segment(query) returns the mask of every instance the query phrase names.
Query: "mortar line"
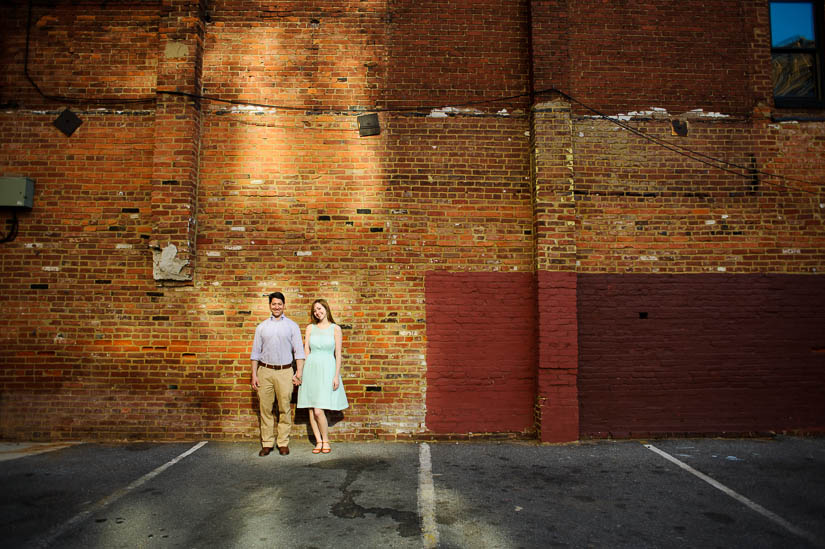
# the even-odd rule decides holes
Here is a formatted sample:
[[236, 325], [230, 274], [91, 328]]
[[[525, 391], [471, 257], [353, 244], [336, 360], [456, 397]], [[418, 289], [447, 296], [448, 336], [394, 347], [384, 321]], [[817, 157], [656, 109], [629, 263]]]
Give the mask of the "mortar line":
[[100, 511], [155, 477], [181, 460], [198, 450], [208, 442], [202, 441], [171, 460], [139, 478], [122, 488], [101, 499], [85, 510], [79, 513], [57, 527], [51, 530], [48, 534], [36, 541], [34, 545], [38, 547], [50, 547], [57, 538], [84, 521], [91, 515]]
[[648, 444], [643, 444], [646, 448], [677, 465], [710, 485], [743, 504], [752, 510], [764, 516], [794, 534], [809, 541], [818, 547], [823, 547], [822, 541], [812, 534], [794, 525], [788, 521], [751, 500], [720, 483], [711, 477], [695, 469], [664, 451], [659, 449], [652, 445]]
[[418, 506], [419, 514], [421, 521], [422, 542], [424, 548], [429, 549], [437, 547], [439, 542], [437, 526], [435, 516], [435, 498], [430, 447], [426, 442], [419, 445]]

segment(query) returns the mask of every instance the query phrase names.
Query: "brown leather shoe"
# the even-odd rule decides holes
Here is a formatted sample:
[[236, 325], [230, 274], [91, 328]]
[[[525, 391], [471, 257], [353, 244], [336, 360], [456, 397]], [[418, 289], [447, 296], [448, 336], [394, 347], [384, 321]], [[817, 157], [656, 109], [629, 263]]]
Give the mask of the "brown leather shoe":
[[264, 447], [260, 450], [259, 455], [260, 456], [267, 456], [272, 451], [272, 447]]
[[280, 455], [287, 455], [289, 454], [289, 450], [288, 446], [279, 446], [278, 449]]

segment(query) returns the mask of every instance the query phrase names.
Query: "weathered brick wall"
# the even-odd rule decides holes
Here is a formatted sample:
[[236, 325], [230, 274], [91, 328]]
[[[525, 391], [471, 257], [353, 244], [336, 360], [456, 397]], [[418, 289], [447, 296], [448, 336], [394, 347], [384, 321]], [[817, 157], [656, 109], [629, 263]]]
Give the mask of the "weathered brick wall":
[[24, 174], [36, 180], [34, 210], [20, 213], [20, 232], [15, 241], [3, 244], [0, 261], [3, 318], [0, 333], [0, 385], [2, 389], [0, 408], [4, 436], [30, 438], [103, 438], [163, 429], [172, 397], [165, 391], [167, 371], [176, 371], [178, 354], [171, 357], [158, 348], [165, 324], [152, 318], [167, 313], [156, 309], [151, 296], [156, 290], [146, 249], [150, 228], [150, 210], [153, 120], [151, 114], [100, 114], [81, 112], [85, 124], [69, 140], [51, 125], [55, 115], [13, 112], [0, 115], [5, 131], [0, 159], [5, 174]]
[[[536, 90], [557, 88], [594, 108], [610, 114], [646, 110], [656, 107], [679, 113], [697, 109], [739, 115], [750, 113], [758, 100], [765, 99], [754, 94], [753, 82], [754, 30], [760, 16], [763, 33], [769, 6], [763, 2], [728, 0], [710, 3], [696, 0], [673, 2], [603, 2], [599, 0], [543, 0], [533, 2], [533, 49]], [[577, 104], [576, 112], [588, 112]]]
[[[739, 119], [688, 119], [688, 137], [672, 137], [668, 119], [634, 120], [634, 126], [647, 135], [682, 148], [672, 152], [605, 121], [579, 120], [574, 128], [576, 212], [580, 223], [576, 238], [579, 272], [728, 273], [776, 272], [821, 273], [825, 254], [822, 202], [815, 182], [825, 171], [824, 129], [821, 124], [774, 124], [761, 128]], [[783, 179], [760, 173], [750, 173], [751, 169], [787, 176]], [[693, 161], [678, 153], [688, 151], [699, 161]], [[707, 160], [712, 158], [724, 159], [728, 164]], [[713, 168], [702, 161], [725, 168]]]
[[[450, 398], [435, 376], [449, 361], [427, 337], [431, 313], [425, 285], [430, 275], [465, 304], [464, 277], [505, 277], [520, 304], [526, 303], [527, 276], [535, 299], [534, 394], [523, 404], [532, 408], [541, 441], [661, 429], [620, 394], [603, 408], [593, 400], [605, 375], [632, 381], [634, 372], [622, 359], [645, 344], [637, 338], [615, 343], [616, 360], [599, 360], [604, 323], [589, 328], [594, 310], [621, 308], [624, 297], [589, 281], [591, 276], [629, 277], [622, 287], [635, 296], [640, 274], [654, 297], [647, 313], [668, 310], [672, 274], [689, 295], [694, 277], [709, 277], [702, 290], [723, 296], [727, 287], [744, 294], [749, 274], [796, 275], [771, 279], [791, 308], [801, 301], [789, 282], [801, 277], [816, 288], [824, 266], [822, 186], [825, 158], [822, 122], [772, 122], [771, 118], [796, 114], [772, 109], [765, 2], [650, 2], [645, 7], [585, 0], [392, 2], [347, 0], [290, 2], [164, 0], [153, 2], [58, 2], [33, 5], [28, 71], [47, 95], [97, 97], [80, 103], [43, 98], [23, 76], [28, 8], [7, 3], [0, 8], [2, 36], [0, 172], [36, 179], [35, 209], [20, 213], [20, 234], [0, 248], [3, 319], [0, 323], [0, 436], [11, 438], [256, 438], [256, 398], [248, 386], [248, 353], [254, 326], [267, 315], [265, 295], [278, 288], [287, 294], [287, 314], [305, 325], [311, 300], [326, 296], [345, 332], [344, 379], [352, 405], [334, 427], [341, 437], [410, 437], [431, 435], [426, 398]], [[744, 167], [744, 178], [653, 145], [559, 96], [527, 97], [531, 89], [555, 87], [610, 115], [644, 110], [626, 122], [653, 136]], [[793, 410], [774, 402], [788, 422], [768, 425], [755, 414], [750, 429], [815, 428], [813, 400]], [[50, 125], [67, 105], [85, 122], [69, 139]], [[749, 345], [728, 322], [702, 332], [740, 348]], [[379, 112], [381, 135], [358, 138], [357, 114]], [[153, 263], [172, 244], [184, 263], [179, 277]], [[657, 370], [659, 386], [675, 387], [686, 364]], [[739, 355], [720, 352], [706, 371], [750, 363]], [[785, 309], [763, 339], [781, 341], [790, 320]], [[436, 427], [446, 437], [477, 427], [459, 421]], [[813, 352], [803, 361], [809, 377], [824, 355]], [[236, 104], [173, 95], [200, 91]], [[775, 370], [798, 376], [796, 362], [788, 357]], [[688, 123], [686, 138], [670, 133], [672, 120]], [[736, 320], [738, 301], [730, 298], [721, 312]], [[604, 415], [626, 419], [640, 412], [636, 424], [604, 422]], [[710, 417], [692, 409], [688, 415], [711, 429]], [[794, 179], [772, 179], [751, 169], [781, 173]], [[510, 430], [527, 432], [521, 414]], [[527, 371], [527, 353], [511, 366]], [[810, 338], [794, 346], [822, 347]], [[680, 332], [672, 321], [662, 333]], [[717, 314], [709, 307], [689, 315]], [[674, 398], [687, 408], [697, 400]]]
[[[760, 363], [756, 377], [737, 386], [734, 404], [720, 403], [719, 386], [692, 381], [711, 378], [737, 379], [752, 361], [753, 336], [738, 331], [739, 307], [748, 293], [750, 273], [798, 273], [817, 276], [823, 269], [822, 175], [825, 171], [821, 122], [771, 122], [770, 117], [810, 117], [816, 113], [772, 109], [768, 7], [759, 2], [644, 4], [548, 1], [532, 3], [532, 39], [536, 90], [555, 87], [574, 97], [564, 133], [564, 100], [539, 103], [535, 110], [537, 265], [539, 275], [560, 277], [569, 267], [565, 257], [573, 250], [578, 278], [560, 287], [577, 287], [577, 358], [558, 363], [562, 353], [539, 353], [539, 379], [554, 380], [553, 393], [538, 386], [545, 405], [576, 401], [579, 415], [567, 408], [547, 409], [540, 415], [542, 439], [549, 440], [572, 423], [583, 436], [788, 429], [821, 430], [821, 353], [808, 352], [821, 347], [814, 334], [790, 344], [785, 332], [801, 299], [789, 281], [804, 280], [806, 287], [822, 288], [821, 276], [782, 278], [771, 294], [786, 299], [777, 320], [762, 327], [762, 346], [805, 348], [803, 354], [774, 353], [769, 375], [767, 362]], [[645, 324], [624, 327], [615, 320], [625, 303], [640, 298], [653, 312], [667, 311], [667, 321], [658, 324], [663, 333], [641, 331]], [[703, 315], [736, 320], [702, 325], [701, 335], [726, 343], [710, 350], [681, 331], [680, 317], [693, 329]], [[647, 357], [670, 338], [688, 352], [669, 354], [672, 364], [642, 364], [634, 357], [644, 348]], [[562, 350], [565, 338], [557, 334], [550, 312], [540, 319], [539, 336]], [[558, 284], [544, 297], [539, 283], [539, 305], [565, 316]], [[685, 307], [685, 296], [695, 296], [700, 279], [708, 295], [721, 296], [717, 304], [701, 299], [702, 308]], [[585, 104], [655, 139], [659, 145], [601, 118]], [[670, 129], [674, 121], [687, 124], [688, 136], [676, 137]], [[808, 327], [823, 325], [821, 314], [807, 310]], [[773, 384], [778, 385], [765, 412], [759, 407]], [[592, 284], [595, 273], [604, 273], [605, 284]], [[544, 32], [567, 25], [567, 34]], [[547, 170], [541, 163], [546, 157], [556, 157]], [[567, 188], [576, 202], [572, 208], [565, 198]], [[570, 239], [565, 223], [576, 223]], [[751, 170], [782, 174], [785, 180]], [[696, 33], [696, 25], [713, 31]]]
[[[32, 2], [28, 64], [28, 74], [45, 95], [81, 98], [92, 96], [116, 100], [114, 104], [123, 109], [126, 100], [154, 99], [157, 79], [158, 28], [161, 14], [159, 1], [102, 2], [81, 0], [43, 3]], [[2, 42], [4, 67], [0, 76], [0, 104], [30, 108], [56, 108], [67, 104], [45, 100], [25, 77], [26, 30], [29, 16], [29, 2], [5, 2], [2, 7], [4, 32]]]
[[[264, 295], [278, 288], [287, 294], [287, 314], [303, 325], [312, 299], [326, 296], [344, 329], [344, 377], [351, 405], [335, 429], [343, 437], [407, 437], [423, 431], [426, 359], [424, 279], [428, 270], [528, 272], [532, 269], [532, 230], [526, 113], [484, 105], [462, 114], [430, 111], [445, 99], [432, 81], [421, 85], [413, 102], [394, 95], [420, 69], [422, 83], [431, 76], [432, 52], [420, 42], [437, 44], [453, 21], [463, 21], [468, 12], [456, 13], [447, 2], [428, 6], [436, 22], [414, 31], [392, 15], [387, 4], [355, 2], [213, 3], [201, 37], [198, 3], [170, 1], [154, 5], [154, 38], [131, 54], [151, 59], [160, 90], [193, 91], [202, 80], [205, 94], [280, 107], [248, 107], [162, 95], [144, 110], [124, 104], [92, 117], [92, 107], [78, 109], [85, 124], [69, 139], [50, 126], [61, 105], [44, 115], [31, 114], [26, 96], [8, 87], [9, 97], [21, 98], [19, 109], [5, 114], [14, 129], [2, 143], [3, 174], [27, 175], [37, 181], [34, 211], [21, 214], [20, 236], [3, 247], [3, 272], [20, 276], [8, 282], [9, 310], [38, 312], [8, 322], [3, 348], [2, 436], [18, 438], [256, 438], [256, 400], [249, 388], [249, 348], [254, 326], [268, 314]], [[452, 46], [472, 57], [480, 52], [502, 75], [491, 80], [489, 91], [474, 83], [473, 99], [526, 90], [525, 60], [512, 60], [514, 44], [525, 44], [525, 4], [479, 4], [476, 14], [502, 29], [496, 40], [463, 38]], [[154, 281], [152, 253], [172, 242], [189, 262], [181, 281]], [[381, 113], [382, 133], [377, 137], [358, 138], [356, 114], [379, 102], [402, 104], [411, 110]], [[52, 263], [78, 262], [74, 271], [44, 271], [29, 259], [40, 243], [52, 249]], [[67, 3], [62, 32], [72, 34], [77, 18]], [[464, 53], [440, 64], [440, 70], [468, 66]], [[84, 240], [66, 240], [59, 226], [71, 226]], [[470, 83], [450, 94], [451, 103], [466, 99]], [[140, 16], [126, 31], [144, 32], [147, 22]], [[78, 186], [89, 201], [74, 203]], [[67, 60], [61, 67], [68, 74], [76, 68]], [[391, 50], [404, 60], [387, 60]], [[102, 18], [107, 7], [94, 4]]]
[[[200, 204], [198, 299], [213, 310], [216, 327], [232, 318], [244, 318], [245, 324], [228, 323], [220, 328], [217, 340], [246, 340], [265, 310], [261, 295], [279, 286], [293, 292], [287, 307], [302, 324], [309, 321], [305, 313], [314, 297], [326, 296], [345, 329], [345, 382], [351, 405], [337, 431], [347, 429], [359, 436], [408, 434], [424, 430], [424, 384], [426, 344], [425, 273], [433, 269], [529, 272], [531, 265], [530, 195], [525, 152], [524, 119], [494, 118], [437, 119], [400, 116], [389, 120], [380, 138], [364, 139], [353, 134], [351, 117], [317, 116], [229, 115], [209, 114], [205, 129]], [[207, 364], [220, 360], [239, 381], [238, 393], [245, 394], [247, 348], [243, 352], [203, 356]], [[250, 409], [242, 407], [225, 414], [248, 419]], [[239, 310], [252, 315], [236, 317]], [[329, 144], [330, 133], [339, 139]]]

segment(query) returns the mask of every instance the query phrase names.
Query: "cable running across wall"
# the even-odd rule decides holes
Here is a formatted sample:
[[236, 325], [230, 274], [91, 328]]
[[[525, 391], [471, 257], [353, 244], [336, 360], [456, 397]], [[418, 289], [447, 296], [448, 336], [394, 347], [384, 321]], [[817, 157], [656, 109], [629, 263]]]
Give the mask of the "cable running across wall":
[[[547, 95], [556, 95], [589, 111], [600, 118], [610, 122], [622, 129], [648, 141], [662, 148], [713, 168], [718, 169], [739, 177], [750, 179], [757, 175], [769, 178], [815, 186], [822, 184], [811, 181], [769, 172], [733, 163], [720, 158], [710, 156], [690, 148], [652, 136], [616, 118], [605, 114], [557, 88], [548, 88], [536, 91], [486, 99], [473, 100], [451, 105], [437, 105], [397, 108], [367, 107], [355, 109], [351, 108], [311, 108], [225, 99], [215, 96], [168, 90], [157, 90], [153, 96], [129, 99], [94, 97], [72, 97], [46, 94], [28, 73], [32, 4], [30, 0], [26, 33], [24, 68], [25, 77], [40, 96], [51, 101], [78, 104], [137, 104], [154, 102], [160, 94], [233, 105], [291, 111], [303, 111], [315, 113], [348, 113], [359, 114], [384, 112], [388, 113], [421, 112], [449, 108], [462, 108]], [[818, 196], [818, 191], [766, 181], [767, 185]]]

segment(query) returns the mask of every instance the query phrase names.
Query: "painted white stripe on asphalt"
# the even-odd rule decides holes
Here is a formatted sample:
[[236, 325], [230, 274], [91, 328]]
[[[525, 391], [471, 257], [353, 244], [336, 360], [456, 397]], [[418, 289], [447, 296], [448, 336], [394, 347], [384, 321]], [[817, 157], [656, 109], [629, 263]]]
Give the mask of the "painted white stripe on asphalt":
[[50, 532], [44, 537], [37, 541], [35, 545], [39, 547], [50, 547], [58, 537], [84, 521], [91, 515], [100, 511], [155, 477], [181, 460], [198, 450], [208, 442], [202, 441], [180, 455], [143, 476], [134, 481], [125, 487], [118, 490], [100, 500], [84, 511], [83, 511], [57, 527]]
[[758, 513], [778, 524], [790, 532], [813, 543], [814, 545], [823, 546], [822, 541], [812, 534], [792, 524], [778, 515], [768, 510], [744, 496], [723, 485], [711, 477], [697, 470], [676, 458], [652, 445], [644, 444], [645, 447], [689, 472], [697, 477]]
[[423, 547], [428, 549], [437, 547], [439, 539], [435, 515], [435, 497], [433, 480], [430, 447], [426, 442], [419, 445], [419, 472], [418, 505], [419, 515], [421, 518]]

